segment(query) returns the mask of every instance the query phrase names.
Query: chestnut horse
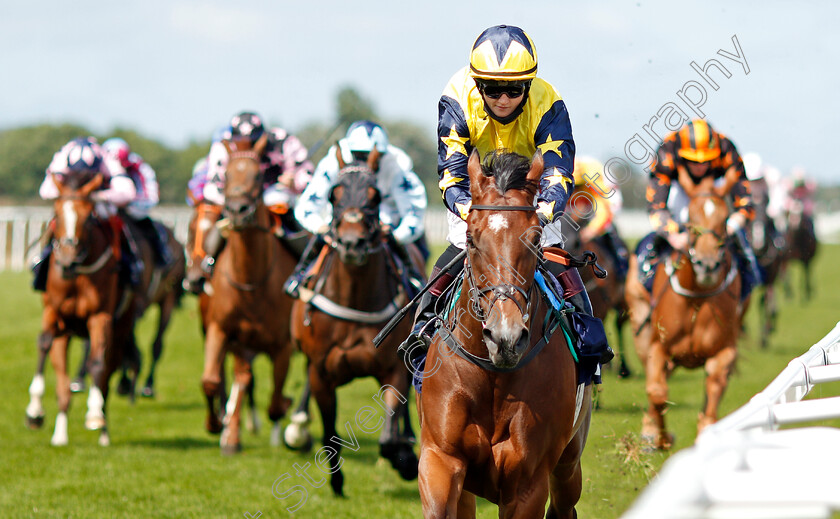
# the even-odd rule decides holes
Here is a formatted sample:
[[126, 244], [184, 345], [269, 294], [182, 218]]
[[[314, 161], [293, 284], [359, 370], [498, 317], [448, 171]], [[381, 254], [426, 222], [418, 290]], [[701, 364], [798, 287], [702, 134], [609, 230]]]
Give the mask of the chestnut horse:
[[466, 275], [449, 317], [434, 337], [426, 359], [422, 393], [418, 400], [421, 428], [421, 448], [419, 484], [424, 517], [475, 517], [475, 495], [499, 505], [499, 518], [528, 517], [572, 518], [582, 490], [581, 457], [588, 433], [592, 408], [592, 384], [578, 384], [578, 368], [561, 331], [546, 337], [544, 328], [550, 309], [536, 287], [535, 272], [539, 259], [533, 251], [539, 244], [539, 232], [534, 243], [521, 240], [540, 224], [533, 205], [544, 162], [538, 153], [532, 162], [516, 154], [496, 154], [492, 163], [481, 165], [477, 151], [469, 157], [468, 167], [472, 204], [468, 217]]
[[[726, 222], [729, 212], [725, 197], [737, 179], [734, 169], [727, 173], [723, 185], [715, 187], [713, 178], [705, 178], [696, 186], [685, 169], [680, 169], [679, 184], [690, 198], [687, 225], [690, 235], [688, 250], [675, 250], [657, 266], [651, 295], [647, 294], [632, 269], [627, 282], [627, 295], [634, 330], [639, 331], [636, 336], [636, 349], [646, 371], [646, 389], [650, 406], [643, 418], [642, 436], [657, 449], [669, 449], [674, 439], [667, 431], [664, 415], [668, 398], [667, 380], [676, 366], [692, 369], [704, 366], [706, 374], [705, 390], [706, 402], [698, 417], [698, 432], [717, 420], [718, 408], [736, 360], [736, 348], [745, 306], [740, 300], [741, 280], [734, 256], [727, 243]], [[636, 264], [636, 258], [632, 258], [631, 265]]]
[[[145, 267], [141, 273], [139, 286], [134, 289], [136, 299], [135, 308], [138, 321], [151, 306], [157, 306], [159, 311], [155, 335], [151, 349], [151, 361], [147, 377], [140, 396], [151, 398], [155, 396], [154, 381], [156, 368], [163, 351], [163, 338], [175, 309], [179, 304], [184, 290], [182, 285], [185, 273], [185, 255], [183, 245], [179, 243], [170, 227], [164, 227], [167, 238], [167, 246], [173, 259], [172, 263], [164, 267], [155, 265], [154, 251], [146, 239], [135, 239], [143, 236], [130, 217], [123, 217], [123, 221], [130, 228], [135, 250]], [[130, 362], [124, 362], [122, 374], [117, 390], [119, 394], [128, 395], [134, 400], [136, 380], [142, 360], [138, 357]], [[86, 363], [83, 359], [76, 376], [71, 383], [71, 390], [76, 393], [84, 390], [84, 379], [87, 373]], [[89, 343], [85, 342], [85, 360], [89, 353]]]
[[[223, 141], [230, 154], [224, 189], [225, 203], [223, 211], [227, 222], [227, 244], [218, 256], [210, 283], [212, 289], [200, 295], [199, 304], [205, 336], [205, 358], [202, 383], [208, 406], [206, 429], [214, 433], [222, 432], [220, 443], [222, 452], [228, 454], [241, 451], [240, 430], [241, 403], [252, 379], [251, 368], [252, 360], [259, 351], [268, 354], [273, 364], [274, 387], [267, 414], [274, 424], [271, 439], [273, 446], [280, 442], [280, 422], [290, 403], [282, 394], [292, 351], [289, 332], [289, 318], [292, 301], [283, 291], [283, 283], [293, 271], [296, 260], [271, 231], [271, 216], [262, 199], [264, 184], [260, 164], [267, 140], [263, 135], [250, 150], [247, 143]], [[234, 354], [234, 377], [230, 397], [223, 409], [217, 407], [225, 392], [222, 386], [224, 357], [227, 352]], [[222, 423], [218, 418], [223, 413]]]
[[[345, 164], [338, 152], [340, 170], [338, 182], [329, 193], [334, 215], [325, 239], [329, 245], [322, 253], [320, 274], [301, 289], [301, 298], [293, 305], [292, 334], [301, 351], [307, 356], [309, 388], [317, 403], [323, 424], [323, 445], [335, 453], [330, 458], [332, 491], [337, 495], [343, 495], [343, 479], [339, 454], [343, 445], [355, 443], [354, 433], [349, 429], [350, 442], [340, 438], [336, 430], [337, 408], [336, 390], [356, 378], [372, 375], [382, 387], [373, 398], [384, 409], [385, 417], [379, 440], [380, 455], [387, 458], [404, 479], [416, 479], [418, 461], [412, 447], [413, 439], [400, 433], [398, 419], [407, 417], [406, 407], [410, 389], [410, 377], [397, 352], [400, 341], [410, 332], [411, 322], [403, 321], [379, 347], [375, 349], [372, 340], [407, 300], [407, 294], [401, 282], [379, 220], [380, 195], [373, 172], [377, 170], [380, 154], [374, 149], [366, 163]], [[308, 393], [306, 391], [286, 433], [287, 439], [291, 437], [288, 431], [296, 430], [294, 437], [309, 437], [305, 427], [308, 422]], [[417, 250], [411, 250], [418, 271], [423, 271], [422, 258]], [[368, 408], [372, 414], [377, 408]]]
[[[133, 298], [127, 296], [119, 285], [118, 262], [119, 243], [106, 221], [100, 221], [94, 212], [95, 204], [90, 195], [103, 183], [102, 175], [76, 175], [63, 180], [53, 176], [59, 195], [54, 204], [55, 215], [53, 237], [53, 251], [49, 260], [46, 289], [43, 295], [42, 330], [38, 339], [39, 353], [38, 370], [30, 386], [31, 399], [26, 414], [30, 427], [40, 427], [43, 422], [44, 411], [41, 402], [44, 391], [43, 366], [48, 353], [56, 375], [56, 390], [59, 410], [50, 444], [58, 446], [68, 444], [67, 415], [71, 399], [70, 382], [67, 366], [68, 343], [72, 335], [89, 339], [91, 347], [88, 365], [93, 381], [89, 394], [85, 425], [90, 430], [100, 430], [99, 445], [106, 446], [110, 444], [105, 413], [110, 378], [121, 362], [124, 350], [133, 344], [130, 339], [134, 322]], [[120, 314], [116, 315], [118, 306], [123, 307]]]

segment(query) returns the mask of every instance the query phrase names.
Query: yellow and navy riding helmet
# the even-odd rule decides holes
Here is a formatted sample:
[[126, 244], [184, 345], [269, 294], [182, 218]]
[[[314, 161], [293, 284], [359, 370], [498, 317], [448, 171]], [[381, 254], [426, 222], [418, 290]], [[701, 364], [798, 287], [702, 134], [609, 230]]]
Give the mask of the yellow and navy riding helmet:
[[474, 44], [470, 56], [470, 75], [476, 79], [500, 81], [523, 81], [535, 79], [537, 70], [537, 54], [533, 41], [521, 28], [507, 25], [498, 25], [487, 29], [479, 35]]
[[720, 139], [718, 135], [704, 119], [695, 119], [690, 121], [680, 129], [677, 135], [678, 146], [678, 155], [684, 159], [694, 162], [707, 162], [719, 157], [721, 153], [720, 143]]
[[593, 182], [596, 174], [603, 175], [603, 171], [604, 165], [598, 160], [593, 157], [585, 156], [576, 156], [574, 162], [574, 183], [575, 187], [579, 187], [588, 181]]

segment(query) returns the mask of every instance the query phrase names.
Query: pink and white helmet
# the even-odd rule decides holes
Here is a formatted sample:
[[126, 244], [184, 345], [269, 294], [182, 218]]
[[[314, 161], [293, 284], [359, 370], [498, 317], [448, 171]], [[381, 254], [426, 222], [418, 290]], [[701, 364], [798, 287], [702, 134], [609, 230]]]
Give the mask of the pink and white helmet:
[[125, 168], [131, 167], [132, 163], [130, 159], [131, 151], [130, 147], [124, 139], [114, 137], [116, 138], [111, 138], [105, 141], [102, 146], [105, 152], [112, 157], [119, 160], [120, 164]]

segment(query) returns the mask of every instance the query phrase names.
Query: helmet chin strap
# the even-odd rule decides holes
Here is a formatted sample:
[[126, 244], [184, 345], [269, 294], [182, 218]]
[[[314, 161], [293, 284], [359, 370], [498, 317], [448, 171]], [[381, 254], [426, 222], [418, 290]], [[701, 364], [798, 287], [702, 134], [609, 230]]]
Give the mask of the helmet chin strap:
[[494, 113], [487, 104], [486, 99], [484, 102], [484, 108], [489, 117], [505, 125], [514, 121], [523, 111], [528, 99], [531, 85], [529, 83], [525, 88], [522, 98], [522, 100], [515, 110], [509, 115], [505, 117], [500, 117], [494, 114]]

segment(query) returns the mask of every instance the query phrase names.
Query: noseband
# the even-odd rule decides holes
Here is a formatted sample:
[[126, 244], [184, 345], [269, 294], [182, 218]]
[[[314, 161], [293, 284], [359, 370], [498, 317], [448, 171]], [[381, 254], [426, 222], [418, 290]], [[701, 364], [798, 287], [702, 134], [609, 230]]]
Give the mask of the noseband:
[[[530, 317], [531, 295], [534, 287], [533, 283], [527, 292], [522, 288], [510, 283], [504, 283], [478, 288], [470, 261], [469, 255], [465, 266], [471, 287], [469, 296], [470, 302], [475, 311], [475, 315], [482, 323], [483, 328], [487, 323], [487, 318], [480, 304], [481, 297], [488, 297], [489, 301], [487, 314], [498, 301], [512, 300], [522, 314], [523, 322], [527, 323]], [[469, 210], [508, 211], [536, 211], [535, 206], [511, 206], [489, 205], [472, 205]], [[526, 302], [525, 306], [515, 297], [518, 292]], [[492, 298], [487, 294], [492, 293]]]

